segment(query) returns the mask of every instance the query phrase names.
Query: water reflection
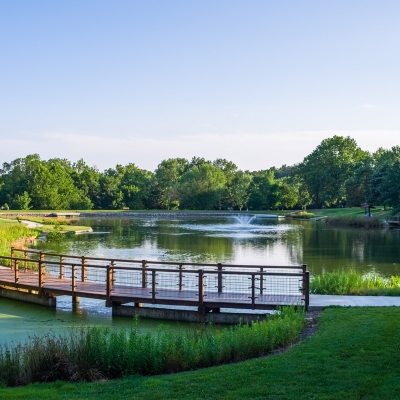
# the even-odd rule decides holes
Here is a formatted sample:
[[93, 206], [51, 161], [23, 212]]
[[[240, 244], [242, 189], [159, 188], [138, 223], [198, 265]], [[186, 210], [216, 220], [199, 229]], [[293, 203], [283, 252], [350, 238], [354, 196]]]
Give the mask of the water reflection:
[[37, 246], [45, 250], [52, 250], [62, 253], [112, 258], [205, 262], [245, 264], [287, 265], [306, 263], [313, 274], [332, 270], [352, 268], [364, 273], [376, 271], [383, 275], [400, 274], [400, 239], [399, 230], [388, 230], [380, 229], [372, 230], [337, 228], [328, 227], [321, 221], [286, 221], [256, 218], [239, 221], [233, 217], [228, 218], [182, 218], [178, 219], [142, 218], [82, 219], [80, 223], [93, 227], [94, 234], [77, 235], [73, 239], [59, 243], [42, 243]]
[[[55, 309], [31, 304], [19, 301], [0, 298], [0, 346], [5, 344], [10, 345], [27, 341], [34, 335], [39, 336], [50, 334], [56, 335], [69, 333], [73, 329], [78, 329], [82, 327], [97, 326], [107, 327], [112, 330], [129, 329], [133, 327], [133, 318], [111, 316], [111, 308], [106, 308], [103, 301], [91, 299], [82, 299], [78, 307], [72, 307], [71, 298], [67, 296], [59, 296], [57, 299], [57, 308]], [[191, 329], [192, 324], [188, 323], [158, 320], [145, 319], [141, 319], [137, 327], [138, 331], [142, 333], [154, 332], [160, 324], [168, 324], [171, 330]]]

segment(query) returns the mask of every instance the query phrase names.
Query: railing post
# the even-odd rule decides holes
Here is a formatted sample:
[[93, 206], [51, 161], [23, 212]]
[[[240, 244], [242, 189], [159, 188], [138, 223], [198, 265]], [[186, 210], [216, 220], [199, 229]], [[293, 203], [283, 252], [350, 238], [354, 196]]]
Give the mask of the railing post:
[[218, 293], [221, 293], [223, 288], [222, 281], [222, 264], [220, 263], [217, 264], [218, 272]]
[[156, 297], [156, 271], [154, 270], [152, 270], [152, 302], [155, 303]]
[[38, 267], [38, 278], [39, 280], [38, 284], [39, 288], [39, 292], [40, 292], [44, 285], [44, 262], [42, 258], [43, 257], [40, 257]]
[[146, 271], [147, 267], [147, 262], [146, 260], [142, 260], [142, 288], [146, 288], [147, 286], [147, 273]]
[[115, 261], [113, 260], [111, 260], [111, 278], [112, 286], [114, 285], [115, 279], [115, 268], [114, 270], [115, 265]]
[[28, 255], [26, 249], [24, 252], [24, 259], [25, 257], [24, 266], [24, 271], [27, 272], [27, 268], [28, 270], [27, 265]]
[[74, 299], [76, 288], [76, 269], [75, 265], [72, 265], [71, 270], [71, 290], [72, 296]]
[[59, 277], [60, 279], [64, 279], [64, 257], [62, 256], [60, 256], [60, 260], [59, 273]]
[[81, 280], [82, 282], [86, 282], [87, 276], [86, 264], [86, 260], [84, 256], [82, 256], [81, 259], [81, 269], [82, 267], [81, 274]]
[[15, 251], [14, 247], [11, 247], [11, 269], [14, 270], [14, 263], [15, 263], [14, 259], [15, 255]]
[[14, 272], [15, 276], [15, 284], [18, 284], [19, 277], [18, 262], [16, 259], [15, 264]]
[[260, 269], [260, 295], [264, 294], [263, 293], [264, 286], [263, 288], [264, 281], [263, 278], [264, 278], [263, 271], [264, 273], [264, 269], [262, 266]]
[[106, 289], [106, 305], [107, 307], [111, 307], [112, 306], [111, 297], [112, 288], [113, 284], [112, 277], [112, 266], [111, 264], [107, 266], [107, 271], [106, 269], [107, 274]]
[[183, 287], [183, 266], [181, 263], [179, 266], [179, 291], [182, 291]]
[[75, 293], [76, 293], [77, 286], [76, 285], [76, 265], [72, 265], [72, 274], [71, 278], [72, 282], [71, 283], [72, 301], [73, 305], [76, 305], [78, 302], [79, 304], [79, 297], [77, 297]]
[[199, 288], [198, 299], [198, 311], [200, 314], [204, 314], [205, 313], [204, 302], [204, 272], [201, 268], [199, 271], [198, 269], [198, 284]]
[[308, 311], [309, 304], [310, 286], [310, 275], [309, 271], [305, 271], [303, 274], [303, 294], [305, 298], [305, 311]]
[[251, 288], [252, 292], [251, 296], [252, 304], [252, 308], [254, 311], [255, 307], [255, 273], [252, 273], [251, 276]]

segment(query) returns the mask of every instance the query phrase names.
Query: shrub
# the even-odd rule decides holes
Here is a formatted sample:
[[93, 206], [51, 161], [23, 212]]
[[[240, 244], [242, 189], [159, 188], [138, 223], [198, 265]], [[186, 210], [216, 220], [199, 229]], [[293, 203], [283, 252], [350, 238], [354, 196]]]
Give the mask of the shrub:
[[286, 214], [286, 217], [289, 218], [308, 219], [315, 217], [315, 214], [304, 211], [300, 211], [295, 213], [290, 213]]

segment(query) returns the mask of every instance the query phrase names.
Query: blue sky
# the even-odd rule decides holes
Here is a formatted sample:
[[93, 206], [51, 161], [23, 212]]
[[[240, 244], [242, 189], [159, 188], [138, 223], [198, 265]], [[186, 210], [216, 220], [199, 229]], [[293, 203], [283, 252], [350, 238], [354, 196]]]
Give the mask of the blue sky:
[[154, 170], [162, 159], [173, 157], [227, 158], [243, 169], [255, 170], [299, 162], [323, 140], [336, 134], [353, 137], [364, 150], [371, 150], [400, 144], [400, 44], [400, 1], [333, 1], [205, 0], [201, 1], [153, 0], [73, 0], [63, 1], [1, 0], [0, 5], [0, 164], [37, 152], [42, 158], [59, 157], [74, 161], [80, 158], [101, 169], [132, 162], [142, 168]]

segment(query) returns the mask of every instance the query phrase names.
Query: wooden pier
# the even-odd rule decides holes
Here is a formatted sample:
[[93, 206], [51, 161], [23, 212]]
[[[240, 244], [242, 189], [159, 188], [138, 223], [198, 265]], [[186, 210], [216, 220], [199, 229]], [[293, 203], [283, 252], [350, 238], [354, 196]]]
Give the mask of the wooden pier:
[[46, 298], [62, 295], [71, 295], [74, 301], [78, 301], [79, 297], [84, 297], [105, 300], [106, 306], [119, 306], [133, 302], [138, 308], [144, 303], [175, 306], [192, 306], [197, 308], [198, 313], [219, 312], [221, 308], [263, 310], [275, 309], [280, 306], [291, 305], [309, 307], [309, 273], [306, 269], [306, 265], [282, 266], [237, 265], [158, 261], [110, 259], [68, 255], [28, 250], [21, 250], [12, 248], [10, 257], [0, 256], [0, 263], [10, 267], [0, 269], [0, 287], [31, 293], [41, 298]]

